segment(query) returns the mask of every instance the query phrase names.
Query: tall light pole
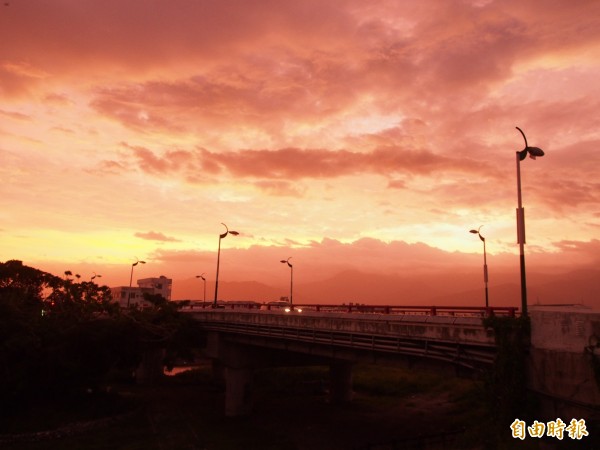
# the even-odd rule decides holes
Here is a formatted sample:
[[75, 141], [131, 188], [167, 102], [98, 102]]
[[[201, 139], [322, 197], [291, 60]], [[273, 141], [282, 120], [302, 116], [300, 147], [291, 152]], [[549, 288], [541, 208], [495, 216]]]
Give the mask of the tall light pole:
[[486, 245], [485, 238], [481, 235], [480, 230], [483, 225], [476, 230], [474, 229], [470, 230], [470, 233], [477, 234], [483, 243], [484, 265], [484, 273], [485, 295], [485, 305], [487, 309], [489, 307], [488, 286], [488, 271], [487, 266], [486, 249]]
[[215, 283], [215, 293], [213, 305], [213, 309], [217, 307], [217, 302], [219, 275], [220, 256], [221, 240], [229, 234], [236, 236], [240, 234], [236, 231], [229, 230], [227, 226], [223, 222], [222, 224], [226, 229], [225, 233], [220, 234], [219, 238], [218, 251], [217, 265]]
[[525, 149], [516, 152], [517, 180], [518, 201], [517, 216], [517, 235], [520, 251], [520, 266], [521, 290], [522, 316], [528, 316], [527, 303], [526, 274], [525, 269], [524, 244], [526, 243], [525, 232], [525, 222], [524, 209], [522, 206], [521, 181], [520, 170], [520, 162], [525, 159], [528, 154], [533, 159], [544, 156], [544, 152], [540, 148], [528, 146], [527, 140], [523, 131], [519, 127], [515, 127], [523, 136], [525, 143]]
[[204, 273], [200, 275], [195, 276], [197, 277], [195, 278], [200, 278], [204, 281], [203, 282], [204, 287], [203, 292], [204, 290], [203, 305], [206, 301], [206, 280], [204, 276]]
[[293, 265], [288, 261], [292, 258], [290, 256], [287, 260], [283, 260], [279, 261], [282, 263], [286, 263], [289, 266], [291, 270], [290, 283], [290, 304], [292, 311], [293, 309]]
[[136, 262], [132, 263], [131, 271], [129, 288], [127, 305], [128, 307], [130, 306], [131, 290], [132, 285], [133, 271], [134, 267], [138, 265], [139, 264], [144, 264], [147, 262], [139, 260], [136, 256]]

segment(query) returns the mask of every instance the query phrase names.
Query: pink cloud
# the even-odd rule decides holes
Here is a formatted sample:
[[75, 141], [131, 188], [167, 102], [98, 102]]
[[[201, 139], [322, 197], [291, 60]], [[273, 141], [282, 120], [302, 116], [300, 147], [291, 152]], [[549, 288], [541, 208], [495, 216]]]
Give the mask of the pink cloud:
[[[598, 114], [600, 94], [598, 57], [600, 3], [588, 0], [572, 5], [559, 2], [478, 1], [446, 2], [439, 0], [368, 2], [360, 0], [303, 1], [277, 0], [240, 1], [86, 0], [14, 1], [0, 13], [0, 18], [0, 66], [1, 126], [3, 167], [9, 223], [2, 226], [16, 236], [22, 224], [73, 232], [80, 228], [119, 228], [152, 199], [182, 223], [198, 224], [189, 209], [208, 219], [214, 214], [238, 215], [257, 236], [268, 235], [267, 227], [290, 228], [290, 235], [255, 241], [284, 244], [262, 255], [278, 262], [285, 247], [338, 266], [354, 259], [369, 266], [410, 271], [423, 265], [419, 255], [454, 265], [458, 259], [406, 245], [365, 242], [355, 246], [319, 240], [332, 229], [349, 239], [379, 233], [372, 224], [381, 220], [381, 228], [409, 234], [434, 223], [437, 229], [462, 226], [461, 221], [484, 217], [504, 230], [503, 243], [514, 224], [515, 188], [515, 154], [524, 144], [515, 126], [524, 128], [531, 144], [545, 149], [546, 157], [522, 163], [523, 187], [528, 219], [542, 221], [540, 240], [571, 264], [595, 245], [570, 243], [564, 237], [588, 239], [598, 230], [600, 213]], [[553, 265], [560, 257], [530, 245], [528, 262]], [[120, 197], [118, 193], [135, 183], [142, 172], [145, 188]], [[157, 253], [157, 258], [174, 263], [185, 254]], [[166, 200], [162, 183], [167, 179], [175, 195]], [[191, 255], [210, 266], [214, 254]], [[315, 239], [312, 254], [299, 246], [308, 239]], [[281, 218], [301, 216], [303, 222], [289, 225]], [[401, 266], [391, 254], [414, 257]], [[148, 230], [164, 226], [148, 216]], [[174, 233], [153, 235], [159, 243]], [[254, 200], [242, 210], [239, 198]], [[69, 220], [83, 215], [89, 218], [85, 223]], [[34, 218], [42, 215], [48, 219], [41, 226]], [[192, 209], [182, 199], [197, 201]], [[449, 237], [443, 245], [456, 247]]]
[[[104, 173], [116, 174], [126, 170], [126, 166], [124, 164], [117, 161], [110, 160], [106, 160], [100, 162], [97, 170]], [[88, 169], [88, 173], [94, 173], [96, 169]]]
[[167, 242], [181, 242], [180, 240], [173, 237], [167, 236], [160, 232], [149, 231], [151, 232], [137, 232], [133, 235], [142, 239], [149, 240]]
[[[443, 251], [422, 243], [410, 244], [400, 241], [384, 242], [376, 239], [367, 238], [346, 244], [334, 239], [326, 239], [301, 247], [274, 246], [266, 247], [256, 245], [246, 249], [221, 248], [221, 282], [239, 282], [252, 280], [272, 286], [285, 286], [289, 279], [287, 272], [281, 270], [280, 260], [291, 256], [299, 298], [304, 297], [304, 301], [328, 303], [362, 299], [372, 303], [377, 299], [394, 304], [416, 304], [437, 295], [441, 297], [468, 292], [458, 303], [481, 301], [483, 288], [481, 277], [481, 254]], [[528, 256], [531, 296], [540, 295], [543, 303], [561, 299], [576, 302], [582, 299], [573, 297], [566, 284], [553, 293], [544, 286], [560, 275], [568, 279], [559, 253], [531, 252]], [[491, 291], [494, 305], [519, 305], [518, 255], [516, 249], [514, 253], [488, 254]], [[216, 252], [158, 250], [150, 257], [153, 264], [168, 264], [170, 270], [186, 270], [192, 276], [195, 267], [200, 267], [212, 282], [216, 260]], [[565, 241], [555, 244], [568, 252], [569, 272], [593, 270], [598, 262], [598, 242]], [[586, 275], [586, 289], [576, 289], [589, 301], [596, 301], [591, 295], [590, 281]]]
[[407, 185], [405, 181], [403, 180], [396, 179], [392, 180], [389, 180], [388, 183], [388, 188], [397, 189], [406, 189], [407, 187]]
[[[454, 158], [438, 154], [425, 150], [415, 150], [390, 147], [374, 149], [371, 153], [352, 152], [347, 150], [330, 151], [322, 149], [309, 149], [287, 148], [276, 150], [243, 150], [225, 153], [214, 153], [204, 149], [197, 151], [170, 150], [160, 156], [145, 148], [128, 146], [141, 170], [153, 174], [178, 174], [182, 171], [193, 172], [208, 167], [210, 172], [226, 171], [236, 177], [249, 177], [275, 180], [288, 179], [310, 179], [331, 178], [362, 173], [373, 173], [382, 175], [403, 174], [430, 174], [438, 172], [464, 172], [479, 171], [491, 173], [487, 163], [463, 158]], [[276, 185], [259, 184], [259, 187], [271, 188]]]
[[31, 117], [28, 115], [17, 112], [10, 111], [0, 110], [0, 115], [4, 116], [11, 119], [22, 121], [30, 121]]
[[564, 240], [559, 242], [555, 242], [554, 246], [560, 250], [570, 255], [576, 255], [582, 258], [588, 259], [591, 263], [598, 263], [600, 260], [600, 240], [594, 238], [593, 240], [586, 242], [571, 240]]
[[305, 189], [301, 186], [290, 182], [278, 180], [273, 180], [271, 181], [268, 180], [264, 181], [258, 181], [253, 184], [266, 193], [270, 195], [278, 196], [301, 197], [303, 196]]
[[37, 84], [39, 79], [31, 74], [27, 73], [26, 68], [16, 64], [7, 63], [3, 64], [0, 64], [0, 93], [7, 98], [17, 97], [26, 95], [30, 93], [30, 85]]
[[141, 169], [146, 172], [154, 174], [164, 174], [177, 172], [183, 167], [193, 165], [195, 157], [193, 152], [178, 150], [167, 151], [162, 157], [159, 157], [149, 150], [143, 147], [135, 146], [130, 146], [127, 144], [123, 144], [124, 147], [130, 150], [139, 163]]

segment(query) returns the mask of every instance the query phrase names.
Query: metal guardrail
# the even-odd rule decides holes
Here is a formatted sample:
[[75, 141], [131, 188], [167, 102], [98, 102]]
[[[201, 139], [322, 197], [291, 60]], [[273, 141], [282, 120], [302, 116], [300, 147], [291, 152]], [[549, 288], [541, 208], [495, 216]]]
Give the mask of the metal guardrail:
[[[464, 306], [444, 306], [404, 305], [374, 305], [352, 304], [332, 305], [334, 304], [294, 304], [293, 307], [304, 311], [358, 313], [389, 314], [443, 316], [473, 316], [478, 317], [501, 316], [516, 317], [519, 308], [515, 307], [486, 307]], [[280, 310], [281, 306], [277, 305], [263, 304], [255, 302], [219, 302], [216, 309], [235, 310], [245, 309], [256, 310]], [[213, 309], [213, 303], [205, 302], [197, 302], [185, 307], [187, 309]]]

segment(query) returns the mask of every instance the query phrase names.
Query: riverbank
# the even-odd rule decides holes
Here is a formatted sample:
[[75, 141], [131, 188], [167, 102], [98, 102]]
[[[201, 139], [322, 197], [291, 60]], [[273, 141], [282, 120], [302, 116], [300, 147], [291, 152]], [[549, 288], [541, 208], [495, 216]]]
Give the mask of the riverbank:
[[458, 443], [455, 448], [473, 448], [478, 438], [477, 419], [482, 407], [478, 394], [479, 387], [471, 381], [428, 375], [411, 375], [399, 370], [364, 369], [355, 371], [355, 399], [349, 405], [328, 404], [325, 390], [326, 370], [284, 369], [264, 371], [257, 375], [254, 413], [247, 417], [231, 419], [223, 416], [223, 391], [211, 383], [208, 371], [200, 369], [168, 377], [159, 386], [119, 386], [120, 398], [133, 407], [127, 414], [120, 414], [69, 433], [55, 433], [31, 441], [22, 437], [1, 446], [8, 450], [50, 450], [72, 448], [87, 450], [114, 449], [150, 449], [263, 450], [352, 450], [364, 448], [385, 449], [384, 444], [396, 441], [409, 441], [420, 436], [435, 435], [445, 432], [460, 432], [452, 436]]

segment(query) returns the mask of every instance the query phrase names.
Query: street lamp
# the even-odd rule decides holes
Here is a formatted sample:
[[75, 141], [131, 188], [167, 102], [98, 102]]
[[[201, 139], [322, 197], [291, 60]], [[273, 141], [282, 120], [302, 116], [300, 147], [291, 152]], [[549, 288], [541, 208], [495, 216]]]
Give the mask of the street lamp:
[[488, 288], [488, 272], [487, 268], [486, 247], [485, 238], [481, 235], [480, 230], [483, 225], [476, 230], [474, 229], [470, 230], [470, 233], [477, 234], [483, 243], [484, 257], [484, 273], [485, 295], [485, 305], [487, 309], [489, 307]]
[[132, 263], [129, 288], [127, 305], [129, 308], [130, 304], [131, 294], [132, 281], [133, 275], [133, 268], [139, 264], [145, 264], [147, 263], [136, 258], [136, 262]]
[[291, 270], [290, 285], [290, 306], [292, 311], [293, 309], [293, 265], [288, 261], [292, 258], [290, 257], [286, 260], [282, 260], [280, 261], [281, 263], [285, 263], [289, 266]]
[[94, 272], [93, 271], [94, 275], [90, 278], [92, 279], [89, 281], [93, 281], [96, 278], [100, 278], [103, 276], [99, 274], [97, 274]]
[[195, 278], [200, 278], [203, 280], [204, 290], [203, 307], [206, 300], [206, 280], [203, 272], [203, 274], [195, 276], [197, 277]]
[[236, 236], [240, 234], [236, 231], [229, 230], [227, 226], [223, 222], [222, 224], [226, 229], [225, 233], [219, 235], [219, 239], [218, 250], [217, 267], [216, 271], [215, 288], [215, 294], [214, 299], [213, 308], [217, 308], [218, 283], [219, 279], [219, 272], [220, 256], [221, 240], [229, 234]]
[[520, 161], [524, 160], [528, 154], [533, 159], [544, 156], [544, 152], [540, 148], [528, 146], [527, 140], [523, 131], [519, 127], [515, 127], [523, 136], [525, 143], [525, 149], [516, 152], [517, 180], [518, 202], [517, 215], [517, 237], [520, 249], [520, 264], [521, 290], [522, 316], [528, 316], [527, 305], [527, 298], [526, 279], [525, 268], [524, 245], [526, 241], [525, 236], [525, 222], [524, 209], [522, 206], [521, 183], [520, 168]]

